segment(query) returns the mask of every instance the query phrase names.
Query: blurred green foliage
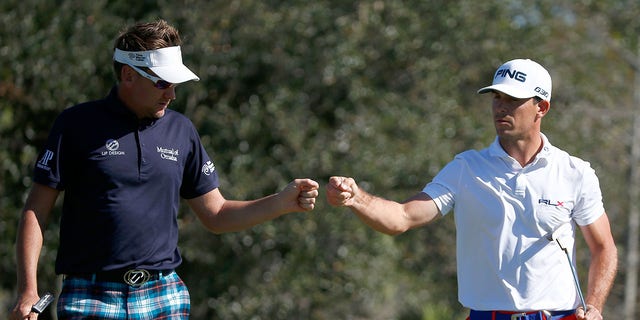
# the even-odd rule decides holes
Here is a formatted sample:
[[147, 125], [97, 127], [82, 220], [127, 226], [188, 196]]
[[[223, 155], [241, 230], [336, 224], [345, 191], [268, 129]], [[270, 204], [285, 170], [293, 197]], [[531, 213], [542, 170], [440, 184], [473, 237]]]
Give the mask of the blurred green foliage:
[[[12, 307], [15, 297], [15, 266], [14, 243], [17, 224], [36, 156], [56, 115], [67, 106], [105, 96], [115, 80], [111, 67], [112, 40], [123, 27], [136, 21], [164, 18], [181, 30], [184, 60], [203, 80], [179, 86], [174, 108], [192, 118], [221, 174], [223, 195], [233, 199], [251, 199], [275, 192], [295, 177], [311, 177], [324, 185], [330, 175], [350, 175], [369, 191], [400, 202], [421, 189], [458, 151], [487, 146], [494, 137], [488, 98], [474, 93], [489, 82], [497, 65], [515, 57], [530, 57], [548, 67], [554, 80], [552, 111], [545, 119], [544, 130], [554, 144], [591, 162], [599, 173], [621, 258], [625, 251], [628, 174], [634, 73], [619, 51], [636, 52], [640, 5], [633, 1], [497, 1], [256, 1], [252, 0], [214, 1], [70, 1], [4, 0], [0, 5], [0, 255], [0, 313]], [[453, 220], [450, 215], [431, 225], [392, 238], [372, 231], [346, 210], [325, 205], [323, 192], [314, 212], [292, 214], [242, 232], [217, 236], [206, 232], [185, 205], [180, 217], [181, 248], [185, 261], [179, 271], [191, 290], [193, 319], [464, 319], [466, 311], [457, 303]], [[54, 290], [60, 281], [53, 273], [60, 207], [47, 230], [39, 274], [41, 290]], [[625, 269], [623, 265], [605, 312], [614, 319], [621, 308]], [[579, 253], [582, 279], [586, 279], [587, 254], [583, 245]]]

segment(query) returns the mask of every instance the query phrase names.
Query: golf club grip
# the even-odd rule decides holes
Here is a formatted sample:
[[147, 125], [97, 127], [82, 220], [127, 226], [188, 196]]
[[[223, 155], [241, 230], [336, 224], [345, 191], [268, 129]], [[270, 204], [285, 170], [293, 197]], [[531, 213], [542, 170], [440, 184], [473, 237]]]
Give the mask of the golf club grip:
[[45, 310], [50, 303], [54, 300], [54, 296], [51, 293], [47, 292], [33, 305], [31, 311], [39, 314], [40, 313]]

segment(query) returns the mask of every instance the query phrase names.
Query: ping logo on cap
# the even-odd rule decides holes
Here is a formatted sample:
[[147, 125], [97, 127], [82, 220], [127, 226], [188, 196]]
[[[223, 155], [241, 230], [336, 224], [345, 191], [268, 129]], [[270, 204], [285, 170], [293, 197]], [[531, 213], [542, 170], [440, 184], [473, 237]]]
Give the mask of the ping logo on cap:
[[526, 82], [526, 77], [527, 77], [526, 73], [521, 72], [516, 70], [511, 71], [511, 70], [507, 68], [508, 69], [499, 69], [496, 73], [494, 77], [494, 79], [500, 76], [504, 78], [504, 77], [508, 77], [512, 79], [516, 80], [520, 82]]
[[550, 75], [544, 67], [530, 59], [515, 59], [504, 63], [495, 72], [492, 85], [480, 89], [477, 93], [501, 92], [513, 97], [521, 99], [536, 97], [549, 101], [551, 100], [552, 83]]

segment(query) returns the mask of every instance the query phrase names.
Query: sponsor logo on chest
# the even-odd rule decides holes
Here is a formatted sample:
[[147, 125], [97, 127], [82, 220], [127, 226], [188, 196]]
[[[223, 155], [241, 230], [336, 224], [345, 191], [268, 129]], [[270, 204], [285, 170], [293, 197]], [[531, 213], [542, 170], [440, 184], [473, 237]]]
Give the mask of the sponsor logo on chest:
[[102, 151], [101, 154], [103, 156], [124, 156], [126, 152], [119, 150], [120, 146], [118, 141], [114, 139], [110, 139], [105, 142], [106, 151]]
[[156, 150], [158, 154], [159, 153], [161, 158], [167, 160], [173, 161], [176, 162], [178, 161], [179, 151], [178, 149], [168, 148], [164, 147], [156, 146]]
[[544, 204], [549, 206], [560, 207], [564, 207], [564, 203], [563, 201], [544, 199], [539, 199], [538, 202], [540, 204]]
[[[122, 156], [126, 155], [126, 151], [119, 150], [120, 146], [119, 142], [115, 139], [110, 139], [106, 141], [105, 146], [106, 150], [101, 152], [101, 156]], [[179, 157], [180, 153], [178, 149], [170, 148], [166, 147], [156, 146], [156, 151], [159, 155], [161, 159], [177, 162]], [[48, 160], [52, 157], [52, 153], [47, 153], [44, 158], [40, 161], [45, 165]]]

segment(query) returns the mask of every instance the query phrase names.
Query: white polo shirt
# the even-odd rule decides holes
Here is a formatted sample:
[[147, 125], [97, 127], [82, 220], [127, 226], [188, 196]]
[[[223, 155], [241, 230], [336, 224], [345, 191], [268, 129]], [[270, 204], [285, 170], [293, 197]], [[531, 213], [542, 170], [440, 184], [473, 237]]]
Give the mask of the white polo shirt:
[[567, 243], [572, 261], [575, 253], [574, 238], [576, 225], [588, 225], [605, 213], [598, 178], [588, 163], [551, 145], [542, 133], [543, 147], [533, 162], [523, 167], [503, 150], [497, 139], [487, 148], [480, 151], [472, 150], [459, 154], [437, 174], [434, 180], [426, 185], [423, 191], [433, 198], [443, 215], [453, 210], [455, 214], [459, 300], [463, 306], [477, 310], [567, 310], [575, 308], [579, 301], [566, 255], [556, 243], [548, 240], [547, 236], [562, 224], [570, 223], [571, 227], [566, 229], [571, 240]]

